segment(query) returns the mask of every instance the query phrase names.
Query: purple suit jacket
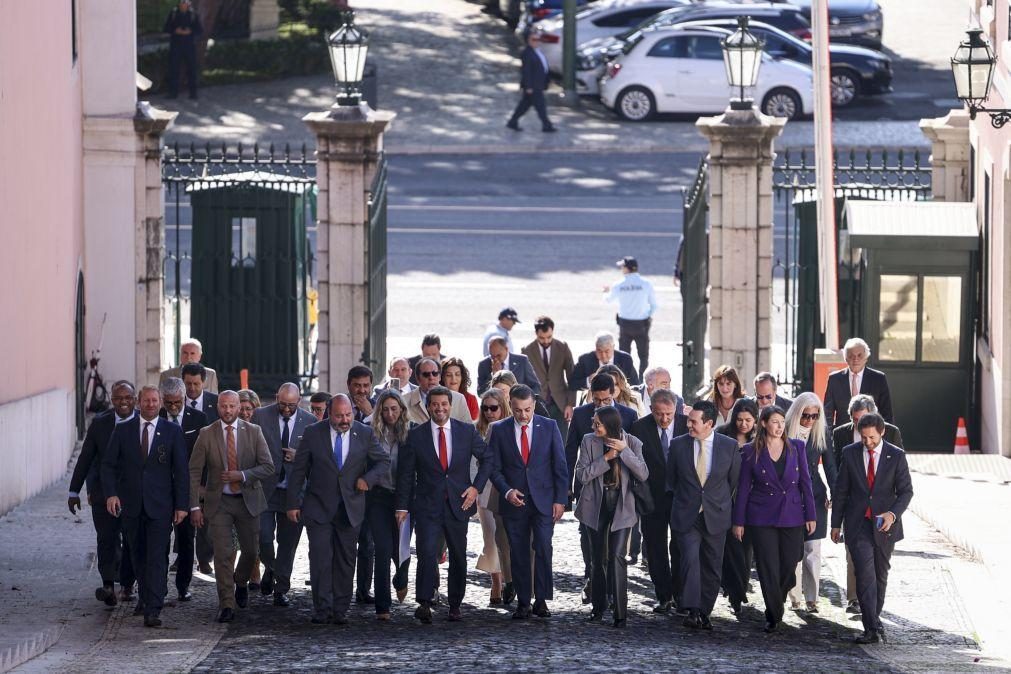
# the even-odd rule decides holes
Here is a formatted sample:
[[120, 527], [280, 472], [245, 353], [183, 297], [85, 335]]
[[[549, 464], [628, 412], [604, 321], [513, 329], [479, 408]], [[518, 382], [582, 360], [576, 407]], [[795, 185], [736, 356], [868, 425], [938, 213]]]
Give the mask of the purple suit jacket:
[[806, 459], [805, 443], [798, 440], [789, 440], [786, 449], [786, 466], [782, 480], [778, 475], [767, 450], [757, 454], [753, 443], [748, 443], [742, 448], [743, 458], [733, 516], [733, 525], [740, 526], [796, 527], [817, 519], [811, 481]]

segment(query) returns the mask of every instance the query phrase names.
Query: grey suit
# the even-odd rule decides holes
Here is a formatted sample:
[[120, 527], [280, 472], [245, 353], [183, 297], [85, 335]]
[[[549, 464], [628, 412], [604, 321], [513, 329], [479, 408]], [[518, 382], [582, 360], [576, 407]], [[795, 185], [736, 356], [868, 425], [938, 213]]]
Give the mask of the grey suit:
[[687, 434], [675, 438], [670, 447], [667, 465], [667, 491], [672, 494], [671, 529], [676, 533], [681, 557], [679, 570], [682, 586], [682, 601], [680, 606], [707, 616], [712, 612], [720, 587], [723, 555], [727, 533], [730, 527], [733, 496], [738, 484], [741, 462], [741, 455], [734, 439], [714, 433], [710, 469], [704, 484], [700, 483], [695, 467], [694, 448], [695, 439]]
[[[295, 554], [302, 534], [302, 523], [291, 523], [286, 516], [287, 496], [287, 473], [293, 464], [284, 461], [280, 410], [276, 403], [259, 409], [253, 413], [252, 422], [260, 426], [276, 469], [275, 473], [263, 482], [263, 491], [267, 501], [267, 508], [260, 516], [259, 552], [261, 561], [273, 578], [275, 592], [283, 594], [290, 590], [290, 580]], [[306, 410], [298, 409], [288, 420], [288, 447], [297, 449], [306, 428], [316, 422], [316, 418]], [[274, 545], [275, 529], [277, 540], [276, 555]]]
[[309, 543], [310, 578], [314, 608], [314, 618], [323, 619], [333, 616], [344, 616], [350, 605], [358, 534], [365, 517], [366, 505], [365, 493], [356, 491], [356, 482], [360, 477], [371, 487], [381, 483], [390, 470], [390, 456], [381, 446], [371, 428], [359, 422], [353, 422], [348, 432], [349, 444], [342, 468], [338, 469], [328, 419], [308, 426], [304, 434], [291, 471], [287, 496], [287, 509], [292, 510], [300, 509], [307, 531]]

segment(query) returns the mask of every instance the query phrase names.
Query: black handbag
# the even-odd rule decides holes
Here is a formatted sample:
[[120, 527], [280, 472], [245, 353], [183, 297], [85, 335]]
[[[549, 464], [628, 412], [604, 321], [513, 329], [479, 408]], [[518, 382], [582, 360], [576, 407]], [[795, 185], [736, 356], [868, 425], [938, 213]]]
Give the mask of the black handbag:
[[640, 517], [650, 515], [655, 509], [655, 503], [650, 489], [648, 484], [630, 476], [630, 487], [633, 494], [637, 513]]

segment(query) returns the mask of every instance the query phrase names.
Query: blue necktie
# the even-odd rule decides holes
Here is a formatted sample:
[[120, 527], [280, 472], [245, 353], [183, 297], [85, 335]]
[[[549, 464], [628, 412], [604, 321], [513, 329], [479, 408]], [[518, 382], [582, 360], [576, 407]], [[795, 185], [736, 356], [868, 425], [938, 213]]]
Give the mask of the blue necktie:
[[343, 464], [342, 437], [341, 433], [337, 432], [334, 447], [334, 456], [338, 470], [342, 470]]

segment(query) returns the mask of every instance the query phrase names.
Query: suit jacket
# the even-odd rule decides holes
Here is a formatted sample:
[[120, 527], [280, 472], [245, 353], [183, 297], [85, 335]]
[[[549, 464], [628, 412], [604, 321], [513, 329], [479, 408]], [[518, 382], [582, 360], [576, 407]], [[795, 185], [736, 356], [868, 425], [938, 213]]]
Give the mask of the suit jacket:
[[[832, 444], [832, 432], [826, 427], [826, 435], [823, 452], [819, 452], [810, 441], [805, 444], [809, 473], [812, 483], [812, 489], [816, 503], [822, 503], [830, 497], [830, 489], [834, 489], [834, 484], [837, 478], [837, 468], [838, 464]], [[818, 470], [819, 463], [823, 466], [828, 484], [823, 481]]]
[[[268, 447], [275, 470], [273, 474], [262, 480], [263, 493], [268, 502], [268, 507], [275, 512], [280, 512], [286, 509], [286, 503], [282, 500], [283, 494], [274, 494], [283, 472], [291, 474], [292, 464], [283, 462], [279, 408], [276, 403], [268, 406], [259, 408], [253, 412], [252, 422], [260, 427]], [[290, 419], [289, 447], [298, 449], [299, 443], [306, 429], [317, 422], [316, 417], [299, 407]]]
[[[217, 512], [224, 486], [220, 476], [227, 468], [227, 451], [222, 423], [219, 419], [201, 430], [189, 463], [191, 508], [200, 507], [199, 486], [206, 466], [206, 490], [202, 505], [205, 516], [209, 518]], [[236, 423], [236, 442], [237, 464], [245, 479], [241, 487], [242, 498], [250, 515], [258, 516], [267, 508], [261, 482], [276, 472], [261, 427], [238, 419]]]
[[672, 494], [671, 529], [676, 532], [688, 532], [694, 524], [701, 506], [706, 528], [710, 533], [717, 534], [730, 529], [733, 496], [738, 486], [741, 461], [741, 453], [734, 439], [714, 433], [710, 472], [704, 485], [700, 483], [695, 470], [694, 449], [694, 438], [687, 434], [677, 437], [671, 444], [666, 473], [667, 491]]
[[[433, 439], [431, 422], [420, 424], [409, 432], [406, 444], [400, 448], [395, 502], [397, 510], [410, 510], [413, 515], [440, 516], [445, 503], [448, 503], [455, 518], [463, 522], [476, 513], [476, 501], [467, 511], [462, 508], [463, 492], [472, 485], [478, 492], [482, 492], [494, 467], [494, 460], [489, 454], [487, 445], [472, 423], [450, 419], [452, 453], [448, 470], [443, 471]], [[476, 476], [471, 480], [471, 461], [476, 458], [479, 465]]]
[[[587, 379], [595, 373], [600, 367], [595, 351], [582, 354], [578, 359], [569, 380], [569, 386], [572, 391], [578, 391], [588, 388]], [[624, 374], [630, 386], [639, 385], [638, 373], [634, 367], [631, 355], [625, 352], [614, 349], [613, 362]]]
[[[582, 524], [594, 530], [598, 529], [600, 508], [603, 501], [603, 477], [610, 469], [610, 463], [603, 458], [608, 449], [601, 438], [591, 434], [584, 437], [579, 448], [579, 454], [575, 470], [576, 477], [584, 486], [575, 510], [575, 516]], [[620, 496], [610, 527], [611, 531], [633, 527], [637, 521], [634, 496], [630, 487], [630, 475], [642, 482], [648, 481], [649, 472], [642, 456], [642, 444], [638, 439], [626, 432], [623, 437], [629, 446], [618, 455], [622, 468], [620, 479]]]
[[489, 441], [489, 452], [494, 461], [491, 479], [499, 494], [499, 512], [504, 517], [508, 517], [518, 509], [506, 501], [506, 494], [512, 489], [517, 489], [545, 516], [552, 516], [553, 504], [567, 505], [568, 501], [569, 473], [560, 432], [554, 420], [535, 414], [531, 422], [530, 451], [527, 464], [523, 463], [520, 447], [516, 443], [514, 418], [508, 417], [492, 425]]
[[[843, 452], [844, 448], [854, 443], [854, 425], [851, 421], [837, 427], [833, 430], [832, 437], [835, 461], [837, 469], [841, 466]], [[885, 427], [885, 431], [883, 437], [885, 441], [901, 449], [905, 449], [900, 430], [897, 426], [886, 422]]]
[[[575, 408], [569, 427], [565, 447], [567, 464], [569, 468], [570, 480], [574, 494], [577, 498], [581, 487], [579, 481], [573, 482], [574, 472], [580, 446], [585, 435], [592, 433], [592, 420], [596, 407], [590, 402]], [[638, 418], [636, 411], [627, 406], [615, 403], [614, 407], [618, 410], [622, 420], [622, 428], [627, 432], [631, 431], [632, 426]]]
[[[184, 405], [181, 425], [187, 449], [187, 453], [188, 459], [191, 455], [200, 431], [208, 422], [204, 413]], [[159, 412], [159, 417], [164, 420], [168, 421], [168, 413], [163, 407]]]
[[350, 446], [342, 466], [338, 469], [331, 440], [331, 427], [328, 419], [312, 424], [306, 428], [292, 466], [287, 493], [287, 509], [301, 509], [303, 519], [320, 525], [332, 522], [343, 504], [351, 527], [360, 527], [365, 518], [366, 492], [357, 492], [355, 485], [360, 477], [372, 488], [390, 471], [390, 456], [380, 445], [371, 428], [359, 422], [353, 422], [349, 431]]
[[[218, 381], [217, 374], [215, 370], [205, 365], [206, 373], [206, 378], [204, 384], [204, 390], [217, 394], [218, 392]], [[164, 370], [160, 373], [159, 384], [163, 383], [166, 379], [172, 377], [181, 378], [181, 367], [178, 366]]]
[[[850, 421], [848, 410], [849, 403], [851, 399], [850, 388], [849, 369], [845, 368], [834, 372], [829, 375], [824, 399], [824, 406], [828, 422], [834, 427]], [[860, 387], [860, 394], [870, 395], [874, 400], [881, 416], [889, 423], [894, 423], [890, 393], [886, 375], [880, 371], [865, 367]]]
[[[217, 410], [217, 406], [218, 396], [205, 390], [202, 400], [202, 407], [197, 411], [202, 411], [206, 418], [207, 425], [217, 421], [219, 417]], [[194, 409], [189, 405], [190, 401], [189, 398], [184, 398], [184, 406], [190, 409]]]
[[101, 478], [105, 497], [119, 496], [123, 515], [129, 517], [138, 517], [142, 511], [150, 518], [171, 521], [175, 510], [187, 511], [190, 498], [190, 485], [186, 477], [187, 453], [182, 430], [174, 424], [156, 419], [146, 458], [142, 457], [140, 437], [141, 419], [138, 413], [132, 420], [120, 424], [113, 430], [108, 447], [102, 451]]
[[[655, 504], [663, 504], [669, 501], [666, 491], [666, 473], [667, 457], [664, 455], [660, 440], [660, 431], [655, 419], [652, 414], [648, 414], [639, 419], [631, 426], [631, 434], [640, 440], [642, 444], [642, 454], [649, 471], [648, 483]], [[680, 414], [676, 414], [671, 426], [668, 430], [671, 435], [671, 448], [674, 438], [687, 433], [687, 416]], [[666, 512], [665, 508], [659, 512]]]
[[524, 90], [529, 89], [543, 91], [548, 87], [549, 79], [548, 69], [545, 64], [538, 55], [533, 48], [528, 45], [524, 48], [521, 57], [521, 86]]
[[[509, 353], [508, 360], [509, 370], [515, 375], [518, 384], [524, 384], [530, 387], [536, 396], [541, 394], [541, 384], [527, 356], [519, 354]], [[482, 359], [478, 365], [478, 386], [477, 391], [478, 395], [483, 394], [490, 385], [492, 374], [492, 360], [489, 356]]]
[[89, 494], [95, 502], [95, 506], [99, 507], [98, 502], [104, 500], [104, 495], [101, 484], [101, 472], [102, 452], [108, 447], [115, 425], [116, 415], [114, 410], [107, 410], [94, 417], [85, 435], [81, 450], [70, 481], [69, 491], [79, 494], [83, 485], [87, 482], [87, 489]]
[[[422, 397], [420, 389], [415, 389], [404, 397], [409, 421], [418, 424], [425, 424], [430, 419], [427, 408], [422, 404]], [[452, 392], [451, 414], [451, 418], [470, 424], [474, 424], [466, 399], [461, 393]]]
[[[775, 400], [775, 406], [779, 407], [784, 413], [788, 411], [794, 400], [781, 396], [777, 392]], [[759, 402], [755, 396], [747, 396], [751, 401], [756, 403], [759, 407], [761, 409]]]
[[[638, 385], [629, 387], [631, 390], [638, 394], [648, 415], [651, 403], [646, 383], [644, 382]], [[675, 398], [675, 414], [679, 416], [683, 414], [684, 402], [683, 398], [672, 390], [671, 392]]]
[[868, 490], [867, 475], [863, 460], [863, 446], [859, 443], [853, 443], [844, 449], [833, 496], [834, 500], [831, 516], [832, 528], [843, 528], [847, 536], [856, 534], [869, 506], [874, 517], [890, 511], [897, 518], [889, 532], [881, 535], [894, 543], [903, 539], [901, 517], [911, 501], [913, 494], [911, 478], [906, 457], [904, 451], [884, 440], [881, 455], [875, 458], [880, 462], [876, 468], [873, 490]]
[[768, 451], [757, 452], [753, 444], [748, 442], [742, 449], [743, 456], [733, 513], [733, 524], [738, 526], [797, 527], [809, 521], [817, 521], [817, 516], [806, 452], [804, 443], [798, 440], [788, 440], [784, 448], [786, 462], [783, 478], [779, 477]]
[[539, 342], [535, 339], [522, 349], [522, 353], [528, 358], [536, 376], [542, 386], [542, 396], [546, 401], [549, 390], [552, 398], [561, 410], [568, 406], [575, 406], [576, 396], [574, 391], [569, 388], [574, 366], [573, 357], [571, 351], [566, 343], [556, 339], [552, 340], [549, 368], [545, 369], [543, 361], [542, 352]]

